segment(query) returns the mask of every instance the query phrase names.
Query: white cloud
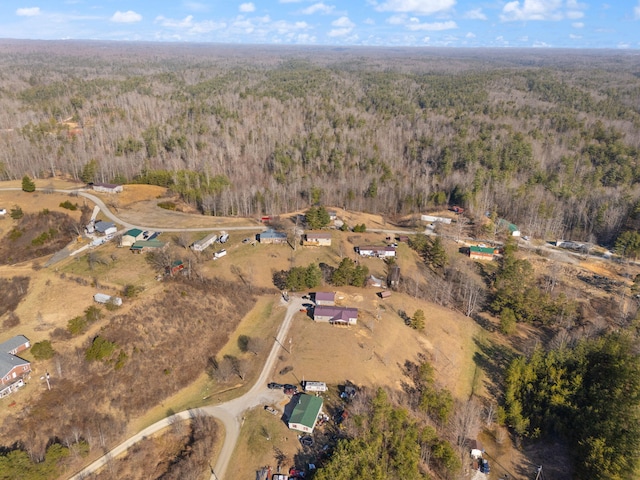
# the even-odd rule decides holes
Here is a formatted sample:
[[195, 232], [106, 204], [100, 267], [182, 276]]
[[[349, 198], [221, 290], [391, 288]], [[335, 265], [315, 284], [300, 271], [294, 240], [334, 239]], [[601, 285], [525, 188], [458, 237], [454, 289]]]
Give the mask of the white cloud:
[[464, 36], [467, 38], [476, 38], [476, 36], [473, 32], [469, 32]]
[[574, 0], [514, 0], [505, 4], [500, 17], [501, 21], [533, 21], [537, 20], [550, 21], [557, 21], [564, 18], [573, 19], [579, 19], [584, 17], [587, 4]]
[[532, 47], [535, 48], [547, 48], [551, 47], [551, 45], [546, 43], [546, 42], [541, 41], [537, 41], [533, 43]]
[[16, 11], [16, 15], [19, 16], [36, 16], [40, 14], [41, 12], [39, 7], [29, 7], [27, 8], [18, 8]]
[[454, 29], [458, 27], [455, 21], [434, 22], [430, 23], [426, 23], [414, 22], [413, 20], [418, 20], [413, 18], [411, 22], [406, 24], [407, 28], [412, 31], [440, 31]]
[[638, 1], [638, 5], [634, 8], [634, 17], [636, 20], [640, 19], [640, 0]]
[[569, 34], [569, 38], [572, 39], [581, 39], [582, 37], [581, 35], [571, 34]]
[[619, 42], [617, 46], [618, 49], [626, 49], [630, 48], [631, 45], [629, 43], [625, 42]]
[[331, 14], [335, 10], [335, 6], [329, 5], [320, 2], [309, 6], [301, 11], [301, 13], [306, 15], [310, 15], [318, 13], [323, 14]]
[[209, 6], [205, 4], [197, 2], [191, 1], [186, 1], [182, 4], [189, 10], [199, 12], [205, 12], [209, 10]]
[[468, 11], [464, 14], [464, 18], [468, 19], [477, 20], [487, 20], [487, 16], [483, 13], [481, 8], [477, 8], [477, 9], [470, 10]]
[[404, 12], [424, 15], [428, 15], [449, 10], [456, 4], [456, 0], [386, 0], [386, 1], [376, 6], [376, 10], [381, 11]]
[[430, 41], [431, 40], [429, 36], [425, 36], [422, 40], [423, 43], [428, 44]]
[[355, 27], [355, 25], [348, 17], [344, 16], [343, 16], [331, 22], [331, 25], [336, 27], [351, 28]]
[[337, 37], [343, 37], [349, 35], [352, 31], [355, 25], [348, 17], [343, 16], [330, 23], [334, 27], [338, 27], [329, 31], [327, 35], [332, 38]]
[[500, 16], [501, 21], [518, 21], [541, 20], [559, 20], [563, 17], [561, 12], [562, 0], [523, 0], [522, 2], [516, 0], [507, 3], [503, 8], [503, 12]]
[[244, 3], [240, 4], [239, 9], [240, 12], [247, 13], [254, 12], [255, 10], [255, 5], [251, 2], [247, 2], [249, 3]]
[[138, 22], [142, 20], [142, 15], [130, 10], [125, 12], [117, 11], [114, 13], [110, 20], [117, 23], [133, 23]]
[[391, 24], [392, 25], [402, 25], [406, 24], [408, 20], [408, 16], [406, 14], [402, 14], [400, 15], [393, 15], [387, 19], [387, 23]]
[[371, 18], [366, 18], [363, 22], [364, 24], [371, 25], [375, 25], [375, 20], [374, 20]]
[[577, 28], [582, 28], [584, 27], [584, 23], [582, 22], [574, 22], [573, 24], [572, 22], [572, 27]]
[[188, 28], [193, 26], [193, 15], [189, 15], [182, 20], [178, 20], [166, 18], [162, 16], [157, 16], [153, 23], [158, 23], [164, 27], [173, 28], [182, 28], [180, 29]]

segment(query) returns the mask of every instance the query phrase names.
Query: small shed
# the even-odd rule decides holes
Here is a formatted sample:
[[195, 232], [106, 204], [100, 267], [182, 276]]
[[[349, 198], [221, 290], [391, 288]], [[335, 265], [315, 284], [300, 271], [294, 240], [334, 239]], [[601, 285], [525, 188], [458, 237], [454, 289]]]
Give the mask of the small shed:
[[335, 292], [317, 292], [313, 294], [315, 305], [335, 305]]
[[391, 291], [386, 290], [384, 291], [378, 292], [378, 296], [383, 299], [388, 298], [392, 295]]
[[397, 265], [392, 265], [389, 270], [387, 277], [387, 286], [391, 288], [396, 287], [399, 285], [400, 277], [400, 267]]
[[323, 405], [323, 398], [305, 394], [300, 394], [294, 397], [297, 402], [287, 422], [289, 428], [307, 433], [312, 433], [316, 425], [317, 420]]
[[184, 265], [182, 260], [176, 260], [172, 262], [171, 266], [166, 267], [166, 272], [167, 274], [172, 276], [178, 273], [183, 270], [184, 270]]

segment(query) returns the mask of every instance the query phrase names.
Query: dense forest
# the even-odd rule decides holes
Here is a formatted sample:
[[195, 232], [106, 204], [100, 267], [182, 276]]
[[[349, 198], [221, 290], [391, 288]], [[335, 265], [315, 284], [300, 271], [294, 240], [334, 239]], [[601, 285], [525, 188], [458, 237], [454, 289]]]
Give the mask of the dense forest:
[[26, 173], [39, 178], [61, 173], [82, 181], [144, 182], [168, 186], [209, 215], [279, 214], [316, 203], [389, 214], [406, 214], [455, 202], [480, 215], [490, 210], [513, 221], [526, 233], [551, 238], [572, 238], [612, 245], [619, 236], [637, 223], [639, 192], [640, 71], [634, 56], [624, 52], [504, 51], [455, 50], [290, 48], [3, 41], [0, 45], [1, 80], [0, 103], [0, 179], [17, 179]]

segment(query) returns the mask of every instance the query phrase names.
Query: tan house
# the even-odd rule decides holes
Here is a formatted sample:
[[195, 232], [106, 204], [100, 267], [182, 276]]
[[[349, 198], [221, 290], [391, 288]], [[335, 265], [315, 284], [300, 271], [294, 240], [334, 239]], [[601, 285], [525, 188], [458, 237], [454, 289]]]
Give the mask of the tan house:
[[332, 237], [330, 233], [322, 232], [309, 232], [304, 235], [303, 242], [303, 246], [331, 246]]

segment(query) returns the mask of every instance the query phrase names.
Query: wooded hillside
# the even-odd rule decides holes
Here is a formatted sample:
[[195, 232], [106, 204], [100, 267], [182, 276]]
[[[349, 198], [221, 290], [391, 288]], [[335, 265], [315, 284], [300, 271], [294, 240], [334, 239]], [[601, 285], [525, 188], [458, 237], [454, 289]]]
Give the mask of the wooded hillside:
[[552, 238], [572, 238], [611, 244], [625, 229], [637, 223], [640, 131], [640, 71], [633, 55], [623, 52], [437, 50], [433, 49], [354, 49], [181, 45], [106, 44], [87, 42], [28, 42], [6, 41], [0, 42], [0, 179], [18, 178], [27, 173], [37, 178], [60, 173], [85, 181], [148, 182], [170, 186], [205, 212], [218, 215], [278, 214], [317, 202], [391, 214], [415, 212], [446, 203], [462, 204], [479, 215], [492, 210], [518, 224], [525, 233]]

